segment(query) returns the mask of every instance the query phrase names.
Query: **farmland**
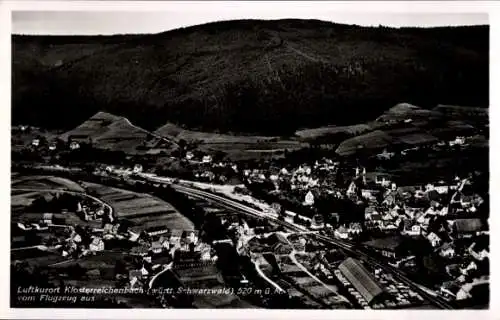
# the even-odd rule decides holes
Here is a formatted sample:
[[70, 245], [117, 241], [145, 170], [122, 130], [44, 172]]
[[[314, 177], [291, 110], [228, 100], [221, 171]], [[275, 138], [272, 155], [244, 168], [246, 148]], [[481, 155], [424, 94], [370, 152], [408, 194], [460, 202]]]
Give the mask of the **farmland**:
[[85, 139], [89, 139], [93, 146], [102, 149], [124, 152], [128, 154], [135, 154], [146, 153], [150, 148], [163, 149], [168, 148], [168, 146], [161, 146], [161, 140], [151, 135], [146, 131], [131, 124], [126, 118], [120, 117], [104, 112], [99, 112], [75, 128], [59, 136], [59, 138], [66, 141], [73, 137], [82, 137]]
[[22, 189], [53, 190], [57, 189], [78, 192], [86, 192], [83, 188], [75, 182], [64, 178], [52, 176], [18, 176], [12, 179], [12, 189]]
[[178, 142], [182, 140], [195, 145], [199, 149], [206, 152], [220, 151], [226, 153], [231, 159], [240, 160], [250, 158], [261, 158], [283, 153], [286, 149], [290, 151], [300, 149], [308, 145], [291, 138], [287, 138], [267, 136], [223, 134], [189, 130], [184, 129], [172, 123], [168, 123], [154, 131], [156, 134]]
[[134, 224], [136, 228], [142, 229], [156, 225], [161, 224], [173, 229], [193, 230], [193, 226], [192, 222], [181, 214], [173, 207], [170, 204], [148, 194], [136, 193], [131, 191], [85, 182], [84, 184], [88, 191], [101, 199], [113, 207], [116, 217], [129, 220]]
[[357, 125], [345, 126], [331, 126], [315, 128], [299, 130], [294, 133], [301, 139], [306, 141], [309, 140], [313, 140], [322, 137], [332, 135], [343, 134], [350, 135], [355, 136], [353, 135], [358, 135], [371, 130], [371, 126], [367, 124], [355, 124]]

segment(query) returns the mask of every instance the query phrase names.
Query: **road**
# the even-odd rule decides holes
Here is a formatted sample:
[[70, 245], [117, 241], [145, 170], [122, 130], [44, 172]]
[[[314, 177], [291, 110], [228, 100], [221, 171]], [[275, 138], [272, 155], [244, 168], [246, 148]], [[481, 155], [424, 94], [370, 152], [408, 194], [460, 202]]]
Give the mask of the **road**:
[[[409, 279], [402, 271], [387, 264], [381, 262], [367, 254], [353, 248], [351, 244], [318, 234], [316, 236], [318, 239], [341, 248], [356, 258], [392, 274], [400, 281], [407, 285], [438, 308], [445, 309], [454, 309], [444, 298], [430, 294], [431, 290]], [[212, 193], [177, 184], [172, 184], [171, 187], [180, 192], [196, 198], [213, 201], [217, 201], [220, 205], [254, 217], [265, 218], [275, 223], [283, 226], [294, 231], [303, 231], [303, 229], [291, 223], [279, 220], [263, 212], [226, 198]]]
[[161, 140], [166, 141], [170, 143], [176, 145], [174, 146], [180, 147], [178, 143], [175, 141], [167, 138], [163, 136], [158, 135], [152, 132], [146, 130], [131, 123], [129, 119], [125, 118], [124, 118], [128, 125], [129, 125], [136, 129], [141, 131], [145, 133], [155, 137]]
[[310, 277], [320, 284], [329, 291], [333, 293], [335, 296], [339, 297], [345, 302], [349, 304], [351, 304], [348, 299], [341, 295], [335, 290], [333, 289], [318, 278], [313, 274], [302, 264], [296, 259], [296, 253], [295, 248], [290, 254], [289, 256], [292, 261], [293, 262], [304, 272]]
[[268, 277], [265, 274], [260, 268], [259, 264], [257, 262], [253, 261], [254, 264], [257, 271], [259, 275], [275, 288], [277, 290], [280, 292], [285, 292], [285, 290], [283, 289], [277, 284]]
[[173, 262], [170, 263], [164, 266], [163, 270], [154, 275], [150, 280], [149, 284], [149, 288], [152, 289], [154, 284], [154, 281], [162, 274], [167, 271], [171, 269], [173, 265]]
[[[332, 238], [317, 234], [317, 239], [340, 248], [362, 261], [394, 275], [396, 279], [406, 284], [416, 292], [426, 299], [432, 304], [441, 309], [454, 309], [446, 300], [437, 295], [433, 295], [431, 290], [411, 280], [400, 270], [380, 261], [364, 252], [357, 250], [349, 243]], [[246, 215], [260, 218], [264, 218], [273, 223], [297, 232], [307, 231], [306, 228], [284, 221], [278, 219], [266, 213], [222, 196], [180, 184], [170, 184], [173, 189], [195, 198], [217, 202], [219, 205]], [[142, 177], [148, 180], [163, 183], [167, 182], [160, 177]], [[96, 198], [99, 202], [101, 200]]]

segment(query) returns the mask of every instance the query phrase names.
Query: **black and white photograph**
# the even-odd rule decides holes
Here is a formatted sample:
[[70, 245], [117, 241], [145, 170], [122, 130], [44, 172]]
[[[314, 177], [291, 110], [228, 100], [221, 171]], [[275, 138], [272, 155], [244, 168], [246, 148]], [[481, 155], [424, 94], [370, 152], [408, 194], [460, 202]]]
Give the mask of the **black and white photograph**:
[[10, 309], [176, 309], [429, 310], [490, 309], [490, 185], [489, 134], [490, 78], [490, 18], [487, 11], [363, 11], [363, 4], [344, 12], [329, 7], [329, 1], [310, 5], [301, 1], [271, 5], [264, 1], [251, 4], [238, 1], [164, 4], [159, 10], [118, 10], [99, 10], [101, 1], [92, 1], [92, 9], [39, 9], [11, 11], [10, 86]]

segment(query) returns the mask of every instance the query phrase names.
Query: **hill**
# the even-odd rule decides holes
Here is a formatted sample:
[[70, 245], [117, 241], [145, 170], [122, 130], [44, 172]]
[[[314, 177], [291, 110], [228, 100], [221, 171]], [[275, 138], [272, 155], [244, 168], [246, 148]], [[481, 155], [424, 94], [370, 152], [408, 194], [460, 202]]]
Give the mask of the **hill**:
[[243, 132], [271, 135], [293, 134], [297, 129], [333, 125], [342, 126], [365, 122], [378, 116], [389, 106], [404, 101], [429, 109], [439, 104], [489, 106], [489, 26], [419, 29], [373, 28], [343, 25], [314, 20], [241, 20], [212, 23], [150, 35], [93, 37], [13, 36], [12, 56], [13, 106], [13, 124], [24, 123], [55, 128], [72, 128], [100, 110], [126, 117], [138, 125], [149, 130], [155, 130], [169, 121], [202, 131]]
[[98, 112], [87, 120], [75, 128], [60, 135], [59, 138], [65, 141], [72, 139], [82, 139], [86, 141], [90, 140], [93, 146], [102, 149], [107, 149], [115, 151], [122, 151], [128, 154], [146, 153], [155, 149], [162, 149], [166, 150], [174, 146], [168, 141], [164, 140], [154, 134], [147, 131], [132, 124], [128, 119], [104, 112]]

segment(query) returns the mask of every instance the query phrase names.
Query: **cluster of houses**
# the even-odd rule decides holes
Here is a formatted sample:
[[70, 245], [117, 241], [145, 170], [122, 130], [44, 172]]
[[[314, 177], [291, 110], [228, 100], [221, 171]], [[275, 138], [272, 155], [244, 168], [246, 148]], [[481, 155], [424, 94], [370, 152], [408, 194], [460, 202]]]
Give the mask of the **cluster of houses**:
[[77, 205], [76, 214], [83, 220], [87, 222], [90, 221], [94, 221], [98, 220], [101, 221], [103, 220], [113, 222], [114, 218], [110, 209], [110, 208], [105, 206], [101, 204], [93, 203], [86, 203], [78, 202]]
[[82, 144], [91, 144], [91, 140], [89, 136], [73, 135], [68, 137], [67, 142], [59, 139], [55, 139], [48, 141], [44, 136], [38, 136], [32, 139], [31, 143], [31, 147], [38, 149], [42, 148], [46, 148], [51, 151], [62, 150], [77, 150], [81, 148]]
[[[382, 237], [366, 242], [365, 246], [379, 252], [395, 266], [414, 266], [415, 256], [408, 256], [408, 250], [404, 250], [403, 239], [424, 239], [437, 256], [450, 263], [446, 267], [449, 276], [456, 278], [447, 282], [439, 289], [443, 295], [452, 299], [464, 299], [468, 297], [464, 292], [458, 293], [464, 285], [470, 288], [470, 284], [477, 276], [478, 264], [489, 257], [488, 246], [477, 247], [475, 241], [488, 233], [488, 228], [483, 219], [477, 216], [478, 209], [484, 201], [480, 195], [467, 188], [471, 185], [470, 179], [461, 179], [457, 177], [453, 183], [446, 184], [441, 181], [417, 187], [399, 187], [386, 176], [374, 179], [368, 179], [365, 169], [358, 168], [354, 179], [346, 192], [349, 197], [362, 199], [368, 204], [365, 210], [363, 228], [353, 223], [347, 227], [339, 226], [334, 232], [335, 237], [346, 240], [352, 239], [361, 232], [374, 231]], [[464, 243], [472, 243], [471, 247], [464, 248]], [[467, 278], [474, 272], [474, 279]], [[485, 272], [480, 276], [486, 276]]]
[[[302, 164], [295, 168], [279, 167], [271, 167], [267, 169], [247, 169], [243, 171], [243, 176], [251, 182], [262, 182], [267, 181], [272, 182], [276, 190], [280, 191], [280, 186], [284, 181], [286, 185], [289, 185], [291, 190], [299, 190], [307, 194], [309, 190], [317, 189], [320, 187], [326, 188], [332, 184], [328, 179], [329, 177], [334, 176], [338, 168], [339, 163], [327, 158], [317, 161], [312, 165], [306, 164]], [[305, 201], [309, 203], [313, 203], [313, 201]]]

